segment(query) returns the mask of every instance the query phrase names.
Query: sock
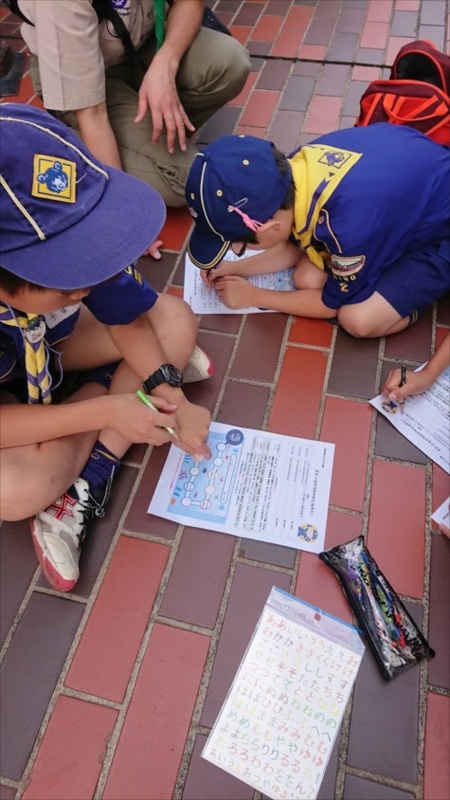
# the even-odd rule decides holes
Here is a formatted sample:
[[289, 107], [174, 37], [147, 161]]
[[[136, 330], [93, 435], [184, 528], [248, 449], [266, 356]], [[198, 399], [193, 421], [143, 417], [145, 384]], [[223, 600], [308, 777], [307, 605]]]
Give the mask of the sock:
[[91, 492], [98, 494], [102, 491], [106, 493], [107, 488], [109, 493], [109, 487], [115, 474], [117, 473], [120, 466], [120, 460], [100, 442], [97, 440], [92, 451], [90, 456], [83, 469], [80, 476], [88, 482]]

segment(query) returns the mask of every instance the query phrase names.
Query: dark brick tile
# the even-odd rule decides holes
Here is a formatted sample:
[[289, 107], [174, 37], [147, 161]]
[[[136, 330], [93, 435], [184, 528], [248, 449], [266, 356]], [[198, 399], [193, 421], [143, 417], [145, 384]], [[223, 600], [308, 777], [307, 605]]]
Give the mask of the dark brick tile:
[[1, 589], [0, 616], [0, 646], [3, 644], [20, 606], [38, 565], [37, 559], [31, 537], [29, 521], [25, 520], [20, 522], [3, 522], [0, 532], [0, 585]]
[[317, 85], [316, 94], [321, 95], [342, 97], [345, 96], [345, 92], [350, 74], [350, 68], [344, 65], [337, 65], [325, 64], [324, 67], [323, 72]]
[[208, 144], [223, 136], [229, 135], [233, 133], [237, 120], [241, 112], [241, 108], [230, 106], [225, 106], [218, 111], [208, 120], [200, 131], [199, 142], [204, 144]]
[[431, 574], [430, 579], [430, 609], [429, 638], [431, 646], [436, 650], [436, 657], [429, 663], [428, 676], [428, 682], [432, 685], [450, 689], [450, 620], [449, 612], [450, 602], [450, 542], [441, 535], [432, 534]]
[[17, 790], [3, 784], [0, 784], [0, 800], [14, 800], [16, 793]]
[[269, 0], [269, 2], [265, 9], [265, 15], [285, 15], [291, 7], [291, 0]]
[[279, 150], [287, 154], [296, 149], [301, 133], [305, 118], [305, 113], [301, 112], [287, 111], [278, 111], [275, 115], [274, 119], [268, 132], [267, 138], [275, 143]]
[[203, 315], [200, 322], [200, 328], [204, 330], [237, 335], [241, 325], [242, 319], [242, 315], [236, 314], [219, 314], [215, 315]]
[[[425, 455], [398, 431], [392, 426], [388, 419], [377, 413], [377, 424], [374, 451], [375, 455], [394, 458], [398, 460], [403, 460], [422, 465], [425, 465], [427, 460]], [[380, 388], [382, 388], [390, 370], [396, 366], [388, 362], [384, 362], [381, 375]]]
[[288, 80], [280, 101], [279, 106], [280, 110], [297, 111], [306, 111], [309, 106], [314, 91], [315, 81], [311, 78], [293, 75]]
[[241, 340], [232, 369], [232, 376], [271, 382], [273, 379], [278, 360], [280, 348], [285, 330], [287, 319], [287, 315], [273, 313], [248, 315]]
[[217, 11], [217, 15], [219, 19], [222, 23], [228, 27], [231, 23], [234, 15], [234, 12], [230, 12], [222, 11], [220, 9]]
[[218, 11], [221, 12], [235, 14], [241, 4], [241, 0], [219, 0], [218, 4], [215, 8], [216, 14]]
[[392, 426], [388, 420], [379, 413], [377, 416], [377, 425], [374, 452], [377, 456], [389, 457], [422, 465], [425, 465], [427, 460], [425, 455]]
[[[414, 38], [417, 32], [418, 22], [418, 13], [415, 11], [395, 11], [392, 20], [390, 34], [392, 36], [409, 37]], [[424, 3], [425, 7], [428, 3]]]
[[322, 65], [317, 62], [304, 62], [300, 61], [296, 63], [295, 62], [292, 73], [293, 76], [312, 77], [317, 77], [321, 71]]
[[207, 740], [205, 735], [197, 735], [188, 771], [183, 794], [183, 800], [252, 800], [254, 792], [252, 788], [209, 762], [201, 758], [201, 754]]
[[346, 775], [345, 781], [344, 800], [414, 800], [414, 795], [376, 782], [364, 779], [351, 775]]
[[332, 800], [336, 795], [335, 791], [338, 766], [340, 739], [340, 735], [338, 735], [333, 749], [317, 796], [317, 800]]
[[177, 526], [174, 522], [147, 514], [147, 509], [158, 481], [168, 453], [169, 445], [154, 448], [143, 475], [130, 509], [125, 521], [124, 526], [127, 530], [151, 535], [173, 540]]
[[281, 91], [283, 88], [290, 74], [292, 66], [289, 61], [267, 61], [261, 71], [260, 76], [256, 85], [257, 89]]
[[250, 59], [251, 65], [250, 72], [259, 72], [262, 68], [265, 63], [266, 63], [264, 58], [261, 58], [257, 56], [251, 56]]
[[251, 55], [262, 56], [268, 55], [270, 49], [272, 45], [272, 42], [260, 41], [250, 40], [247, 44], [247, 49]]
[[418, 32], [418, 38], [427, 40], [431, 41], [435, 44], [438, 49], [442, 50], [444, 49], [445, 31], [445, 27], [441, 26], [421, 25]]
[[359, 41], [360, 33], [335, 32], [325, 60], [336, 61], [347, 63], [353, 63]]
[[240, 557], [291, 569], [294, 567], [296, 554], [296, 550], [284, 546], [267, 543], [249, 539], [242, 539], [239, 553]]
[[361, 8], [366, 9], [368, 4], [369, 0], [344, 0], [343, 5], [344, 8]]
[[236, 568], [221, 635], [210, 680], [201, 720], [201, 725], [212, 726], [228, 691], [271, 589], [274, 585], [286, 591], [290, 589], [290, 580], [287, 575], [256, 567], [238, 564]]
[[245, 384], [229, 381], [226, 388], [217, 416], [217, 421], [227, 424], [232, 424], [241, 427], [246, 427], [261, 430], [269, 396], [269, 388], [257, 386], [249, 384]]
[[348, 33], [359, 34], [362, 29], [366, 13], [364, 9], [352, 8], [343, 8], [340, 14], [336, 27], [336, 31], [340, 33]]
[[369, 84], [367, 81], [355, 81], [351, 80], [349, 84], [346, 97], [343, 111], [343, 115], [350, 115], [354, 116], [358, 115], [360, 108], [360, 100], [362, 95]]
[[310, 24], [306, 35], [304, 38], [304, 43], [314, 45], [328, 45], [332, 35], [335, 24], [335, 20], [331, 19], [319, 19], [315, 18]]
[[197, 339], [199, 346], [205, 350], [211, 358], [213, 362], [215, 371], [211, 377], [204, 381], [188, 384], [184, 387], [186, 395], [191, 402], [207, 407], [212, 412], [222, 385], [225, 373], [228, 367], [235, 342], [233, 338], [200, 331]]
[[367, 399], [373, 398], [375, 393], [375, 379], [378, 359], [379, 339], [355, 339], [340, 328], [338, 331], [328, 387], [328, 392]]
[[314, 19], [329, 19], [335, 21], [341, 9], [342, 5], [342, 0], [318, 0], [314, 14]]
[[[355, 687], [351, 721], [347, 762], [349, 766], [365, 770], [372, 773], [413, 784], [417, 783], [417, 760], [420, 670], [416, 667], [412, 667], [389, 683], [382, 678], [371, 652], [367, 648], [360, 668]], [[407, 607], [418, 625], [421, 626], [422, 607], [418, 604], [406, 603]]]
[[15, 633], [2, 666], [0, 686], [1, 706], [0, 725], [2, 746], [0, 751], [1, 775], [14, 780], [20, 780], [63, 665], [84, 611], [84, 605], [53, 596], [35, 593], [31, 599]]
[[438, 301], [437, 306], [437, 324], [449, 327], [450, 325], [450, 292]]
[[356, 60], [357, 64], [379, 65], [381, 66], [384, 62], [384, 50], [380, 50], [368, 48], [360, 48], [357, 53]]
[[192, 528], [188, 528], [184, 532], [173, 566], [169, 582], [166, 589], [160, 611], [163, 616], [212, 629], [215, 625], [233, 553], [235, 538], [230, 535]]
[[[137, 475], [137, 470], [130, 467], [123, 467], [114, 483], [105, 517], [95, 520], [84, 543], [80, 564], [80, 578], [76, 586], [76, 594], [84, 597], [88, 597], [93, 587], [115, 534], [119, 521], [129, 497]], [[42, 574], [37, 584], [45, 587], [49, 586]]]
[[423, 2], [421, 8], [420, 21], [421, 25], [440, 26], [445, 25], [446, 3], [442, 0], [433, 0], [433, 2]]
[[146, 454], [148, 445], [144, 444], [135, 444], [130, 447], [125, 456], [124, 460], [131, 463], [136, 464], [141, 464]]
[[185, 252], [183, 252], [180, 259], [176, 270], [173, 277], [172, 282], [173, 285], [182, 286], [184, 285], [185, 265]]
[[162, 257], [160, 261], [156, 261], [150, 257], [142, 257], [138, 262], [138, 267], [142, 274], [151, 286], [158, 292], [162, 293], [167, 285], [176, 261], [178, 254], [174, 253], [163, 252]]
[[386, 358], [394, 357], [417, 361], [424, 361], [428, 360], [431, 354], [432, 318], [432, 310], [430, 307], [419, 319], [416, 324], [400, 333], [386, 337], [385, 354]]
[[234, 20], [234, 25], [250, 26], [254, 26], [258, 19], [264, 7], [264, 3], [244, 3]]
[[343, 116], [340, 121], [339, 125], [339, 129], [346, 129], [354, 127], [355, 123], [355, 116], [351, 115], [352, 116]]

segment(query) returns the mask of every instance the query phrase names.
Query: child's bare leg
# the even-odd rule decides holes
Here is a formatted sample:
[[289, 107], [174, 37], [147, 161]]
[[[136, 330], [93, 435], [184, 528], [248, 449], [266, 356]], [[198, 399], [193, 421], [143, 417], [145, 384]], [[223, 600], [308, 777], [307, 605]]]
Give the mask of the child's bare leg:
[[296, 289], [322, 289], [327, 279], [327, 273], [321, 270], [311, 262], [307, 255], [305, 253], [298, 262], [294, 270], [293, 277], [293, 282]]
[[[24, 519], [37, 513], [63, 494], [78, 476], [90, 454], [97, 437], [97, 432], [93, 431], [69, 436], [38, 444], [0, 450], [0, 519], [11, 521]], [[90, 383], [78, 390], [67, 402], [75, 402], [106, 394], [108, 390], [97, 384]]]
[[409, 317], [402, 319], [400, 315], [377, 291], [364, 302], [341, 306], [338, 312], [338, 319], [343, 328], [354, 337], [368, 338], [379, 337], [399, 332], [407, 327], [409, 323]]

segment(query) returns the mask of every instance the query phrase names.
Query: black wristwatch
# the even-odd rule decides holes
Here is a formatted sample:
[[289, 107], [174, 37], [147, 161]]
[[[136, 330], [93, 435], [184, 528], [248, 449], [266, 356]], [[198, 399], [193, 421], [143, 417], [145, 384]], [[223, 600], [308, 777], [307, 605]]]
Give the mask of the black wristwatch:
[[183, 373], [177, 368], [170, 364], [164, 364], [143, 382], [144, 391], [148, 394], [161, 384], [166, 383], [173, 387], [181, 388], [183, 384]]

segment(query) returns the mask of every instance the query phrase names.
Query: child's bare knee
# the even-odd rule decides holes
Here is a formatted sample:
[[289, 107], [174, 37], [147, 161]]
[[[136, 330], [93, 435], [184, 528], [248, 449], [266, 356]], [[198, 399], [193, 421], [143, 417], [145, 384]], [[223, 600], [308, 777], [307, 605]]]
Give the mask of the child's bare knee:
[[293, 274], [293, 284], [296, 289], [313, 289], [322, 288], [317, 285], [317, 281], [314, 275], [310, 274], [309, 271], [295, 270]]
[[367, 338], [375, 335], [373, 322], [368, 314], [350, 307], [343, 307], [338, 312], [338, 320], [342, 327], [352, 336], [356, 338]]

